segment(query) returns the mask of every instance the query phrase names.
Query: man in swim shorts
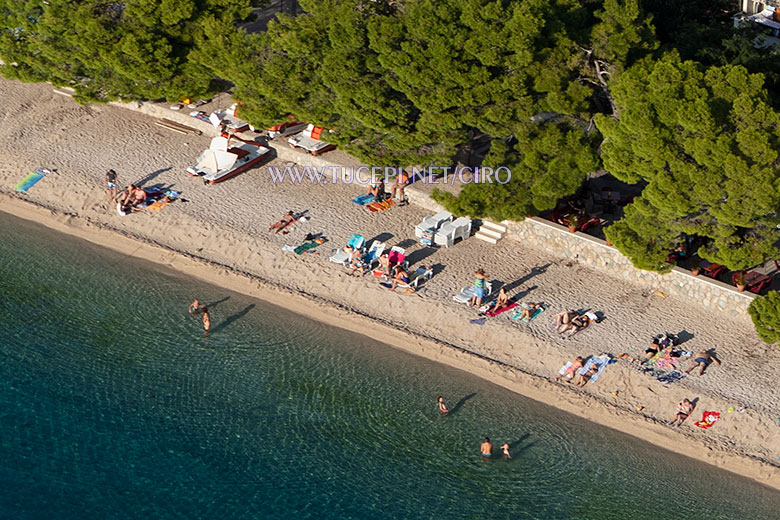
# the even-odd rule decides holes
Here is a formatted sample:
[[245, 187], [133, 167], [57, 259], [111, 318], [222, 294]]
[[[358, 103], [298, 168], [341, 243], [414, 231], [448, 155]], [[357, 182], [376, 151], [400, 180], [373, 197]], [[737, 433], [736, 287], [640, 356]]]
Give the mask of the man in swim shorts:
[[201, 309], [199, 300], [197, 298], [190, 304], [189, 309], [189, 313], [191, 314], [200, 312]]
[[698, 375], [701, 376], [709, 364], [714, 361], [720, 366], [721, 362], [717, 358], [714, 353], [713, 349], [706, 350], [706, 349], [698, 352], [694, 357], [693, 362], [695, 364], [685, 371], [689, 374], [693, 370], [698, 367], [699, 367]]
[[485, 441], [481, 445], [481, 454], [482, 460], [489, 460], [492, 455], [493, 446], [490, 441], [489, 437], [485, 437]]

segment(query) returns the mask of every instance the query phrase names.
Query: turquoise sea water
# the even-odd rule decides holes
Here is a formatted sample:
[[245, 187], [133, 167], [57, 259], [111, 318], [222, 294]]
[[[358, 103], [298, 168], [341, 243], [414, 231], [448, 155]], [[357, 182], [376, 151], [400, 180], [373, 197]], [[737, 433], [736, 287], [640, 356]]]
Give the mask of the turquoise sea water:
[[[780, 493], [537, 403], [458, 371], [394, 350], [370, 338], [342, 331], [266, 304], [55, 233], [0, 212], [0, 519], [117, 519], [121, 518], [312, 519], [452, 518], [723, 519], [778, 518]], [[514, 459], [482, 462], [477, 454], [483, 436], [511, 444]], [[212, 330], [208, 338], [186, 308], [194, 296], [212, 304]], [[443, 394], [453, 413], [441, 418], [434, 399]]]

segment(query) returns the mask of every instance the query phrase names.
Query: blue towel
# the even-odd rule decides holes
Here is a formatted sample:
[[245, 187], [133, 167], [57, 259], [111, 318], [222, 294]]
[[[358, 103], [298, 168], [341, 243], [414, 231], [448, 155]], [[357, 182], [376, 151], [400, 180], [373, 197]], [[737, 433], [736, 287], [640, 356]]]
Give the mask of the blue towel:
[[673, 371], [668, 374], [658, 377], [657, 380], [662, 383], [668, 385], [679, 381], [683, 379], [686, 375], [678, 371]]
[[41, 168], [37, 168], [34, 172], [30, 173], [15, 186], [15, 190], [21, 192], [25, 193], [48, 173], [49, 173], [49, 170]]
[[480, 325], [484, 325], [486, 322], [486, 318], [479, 318], [475, 319], [471, 319], [469, 323], [471, 324]]
[[601, 357], [597, 357], [595, 356], [590, 358], [582, 368], [578, 372], [578, 374], [583, 375], [587, 373], [590, 369], [593, 364], [599, 364], [599, 368], [597, 372], [590, 378], [589, 382], [595, 382], [606, 366], [612, 362], [611, 358], [607, 356]]
[[369, 203], [373, 202], [374, 198], [373, 195], [372, 195], [367, 194], [355, 197], [352, 201], [357, 204], [361, 205], [365, 205]]

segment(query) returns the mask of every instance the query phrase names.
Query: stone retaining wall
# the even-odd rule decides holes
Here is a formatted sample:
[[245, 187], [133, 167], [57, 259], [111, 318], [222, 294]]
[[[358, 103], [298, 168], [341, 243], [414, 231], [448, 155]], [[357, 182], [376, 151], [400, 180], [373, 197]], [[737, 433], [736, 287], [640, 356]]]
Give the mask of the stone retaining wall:
[[732, 286], [705, 276], [692, 276], [689, 271], [676, 267], [669, 273], [663, 274], [637, 269], [615, 247], [607, 245], [605, 241], [580, 232], [570, 233], [566, 227], [538, 217], [532, 217], [520, 222], [502, 222], [509, 228], [508, 237], [547, 251], [557, 256], [571, 259], [604, 272], [614, 277], [636, 283], [651, 289], [659, 289], [671, 295], [681, 297], [709, 308], [740, 316], [746, 316], [748, 307], [756, 295], [749, 292], [739, 292]]

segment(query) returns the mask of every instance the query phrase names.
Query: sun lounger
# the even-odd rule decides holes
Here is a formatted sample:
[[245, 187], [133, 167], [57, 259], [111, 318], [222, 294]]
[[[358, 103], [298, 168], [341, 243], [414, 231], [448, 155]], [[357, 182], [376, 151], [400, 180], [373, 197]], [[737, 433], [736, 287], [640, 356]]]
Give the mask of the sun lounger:
[[365, 266], [370, 270], [377, 261], [381, 255], [384, 251], [386, 244], [383, 242], [378, 241], [374, 241], [369, 249], [366, 253], [363, 258], [363, 262]]
[[[453, 297], [454, 301], [461, 303], [470, 303], [471, 299], [474, 295], [474, 289], [473, 285], [463, 288], [458, 294]], [[491, 294], [492, 290], [492, 286], [490, 282], [486, 282], [485, 293], [483, 299], [487, 297]]]
[[453, 215], [446, 211], [442, 211], [434, 215], [425, 217], [420, 224], [415, 227], [415, 237], [421, 238], [426, 230], [432, 229], [437, 230], [446, 222], [452, 221]]
[[585, 375], [590, 369], [594, 364], [599, 364], [599, 368], [597, 372], [589, 379], [589, 382], [595, 382], [608, 364], [610, 364], [611, 360], [610, 356], [592, 356], [578, 372], [581, 375]]
[[[345, 252], [345, 248], [340, 248], [342, 249], [334, 250], [334, 254], [330, 257], [330, 261], [335, 263], [342, 264], [346, 264], [352, 254], [346, 251]], [[364, 237], [358, 234], [353, 234], [349, 240], [347, 245], [353, 248], [362, 249], [365, 241]]]

